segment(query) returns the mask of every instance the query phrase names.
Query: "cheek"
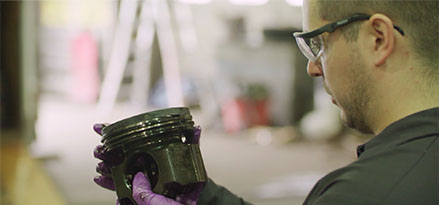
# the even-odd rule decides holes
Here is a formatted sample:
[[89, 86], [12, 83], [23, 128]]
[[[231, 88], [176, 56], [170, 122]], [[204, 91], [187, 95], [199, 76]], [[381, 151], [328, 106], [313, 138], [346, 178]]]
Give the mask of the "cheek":
[[322, 63], [322, 68], [325, 79], [326, 82], [327, 80], [327, 84], [332, 84], [338, 80], [341, 76], [338, 76], [342, 73], [340, 73], [341, 67], [340, 60], [339, 56], [324, 56], [326, 57]]
[[351, 60], [345, 51], [337, 51], [334, 49], [331, 55], [327, 55], [322, 63], [322, 67], [324, 74], [325, 78], [325, 82], [332, 93], [336, 99], [339, 94], [343, 92], [349, 84], [350, 77], [350, 70]]

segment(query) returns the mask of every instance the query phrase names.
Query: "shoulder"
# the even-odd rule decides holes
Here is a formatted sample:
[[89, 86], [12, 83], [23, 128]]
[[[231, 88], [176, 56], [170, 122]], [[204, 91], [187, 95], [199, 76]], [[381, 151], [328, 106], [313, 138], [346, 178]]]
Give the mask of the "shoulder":
[[[378, 203], [380, 199], [383, 195], [382, 191], [376, 190], [376, 181], [384, 182], [381, 180], [377, 180], [377, 176], [372, 173], [374, 170], [363, 164], [358, 162], [358, 161], [347, 166], [330, 173], [321, 179], [319, 181], [314, 187], [304, 203], [306, 204], [373, 204]], [[384, 187], [380, 187], [382, 190]]]
[[403, 200], [415, 202], [433, 202], [438, 200], [439, 186], [438, 180], [439, 170], [438, 147], [439, 143], [437, 139], [430, 141], [431, 145], [428, 149], [414, 149], [411, 146], [394, 148], [390, 148], [385, 151], [361, 158], [355, 162], [347, 166], [330, 173], [319, 181], [315, 186], [307, 198], [304, 204], [371, 204], [382, 203], [386, 201], [394, 202], [401, 200], [405, 204]]

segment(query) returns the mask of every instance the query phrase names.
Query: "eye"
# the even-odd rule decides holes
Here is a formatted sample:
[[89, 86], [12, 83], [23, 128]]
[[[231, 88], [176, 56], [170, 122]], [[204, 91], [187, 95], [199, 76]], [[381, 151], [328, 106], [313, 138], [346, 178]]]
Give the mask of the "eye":
[[310, 41], [310, 48], [314, 55], [317, 55], [319, 52], [321, 48], [321, 42], [319, 38], [315, 37], [316, 38], [311, 38]]

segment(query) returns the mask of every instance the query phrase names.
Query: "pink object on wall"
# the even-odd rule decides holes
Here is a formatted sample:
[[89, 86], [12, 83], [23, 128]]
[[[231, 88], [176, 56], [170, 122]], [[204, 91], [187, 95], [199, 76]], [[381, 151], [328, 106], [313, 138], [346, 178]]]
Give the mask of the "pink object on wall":
[[98, 96], [99, 88], [98, 61], [98, 51], [97, 44], [93, 36], [88, 32], [82, 32], [77, 36], [73, 39], [72, 44], [72, 82], [71, 97], [76, 101], [80, 102], [89, 103], [96, 102]]

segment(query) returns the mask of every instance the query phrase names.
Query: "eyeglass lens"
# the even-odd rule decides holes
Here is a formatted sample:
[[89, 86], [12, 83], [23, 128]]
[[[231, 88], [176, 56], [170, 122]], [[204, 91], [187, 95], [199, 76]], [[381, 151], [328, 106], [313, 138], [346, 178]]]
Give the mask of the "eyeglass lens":
[[310, 49], [314, 57], [318, 57], [317, 56], [322, 48], [322, 44], [320, 36], [315, 36], [317, 37], [308, 38], [304, 38], [305, 42]]

